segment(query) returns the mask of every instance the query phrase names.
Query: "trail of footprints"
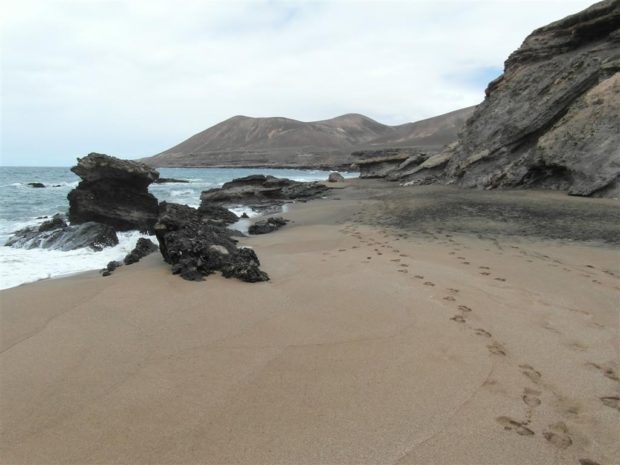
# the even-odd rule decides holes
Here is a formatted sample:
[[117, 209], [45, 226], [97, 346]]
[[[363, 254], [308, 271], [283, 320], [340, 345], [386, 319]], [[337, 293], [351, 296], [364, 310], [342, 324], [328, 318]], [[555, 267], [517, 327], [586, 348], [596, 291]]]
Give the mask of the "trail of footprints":
[[[543, 382], [541, 373], [529, 364], [519, 364], [518, 368], [522, 375], [535, 387], [523, 387], [521, 399], [525, 406], [525, 414], [523, 419], [517, 419], [507, 416], [497, 416], [496, 421], [504, 430], [513, 432], [521, 436], [532, 437], [536, 435], [531, 423], [536, 410], [542, 404], [541, 395], [546, 387]], [[382, 230], [379, 239], [365, 237], [354, 224], [347, 224], [340, 231], [355, 238], [360, 244], [350, 247], [354, 249], [367, 247], [372, 251], [361, 263], [371, 263], [372, 257], [381, 257], [385, 254], [394, 258], [388, 258], [398, 272], [407, 274], [409, 270], [408, 255], [401, 253], [399, 249], [390, 244], [390, 240], [395, 241], [408, 236], [404, 234], [397, 234]], [[504, 345], [493, 337], [492, 333], [484, 328], [472, 326], [468, 322], [468, 318], [473, 312], [472, 308], [459, 302], [459, 289], [447, 288], [447, 294], [441, 298], [446, 302], [456, 304], [456, 313], [449, 319], [463, 326], [486, 341], [486, 348], [492, 356], [506, 358], [509, 354]], [[568, 426], [562, 420], [547, 425], [540, 434], [551, 445], [560, 450], [570, 447], [573, 443]], [[443, 239], [429, 232], [434, 240], [444, 243], [453, 248], [448, 253], [465, 266], [473, 265], [461, 252], [465, 247], [454, 240], [450, 234], [445, 234]], [[589, 362], [590, 367], [598, 370], [606, 377], [616, 382], [620, 380], [612, 367]], [[494, 276], [491, 267], [481, 264], [477, 269], [480, 276], [487, 277], [499, 282], [507, 282], [506, 277]], [[620, 396], [606, 396], [599, 399], [606, 406], [620, 411]], [[416, 274], [411, 277], [427, 287], [435, 287], [436, 283], [426, 280], [423, 275]], [[354, 223], [360, 223], [372, 219], [363, 212], [353, 216]], [[587, 458], [579, 459], [580, 465], [600, 465], [596, 462]], [[512, 249], [518, 249], [522, 257], [532, 257], [542, 259], [512, 245]], [[543, 260], [554, 261], [551, 257], [543, 256]], [[340, 248], [337, 253], [345, 252], [347, 248]], [[564, 265], [555, 259], [555, 266]], [[593, 277], [589, 272], [583, 276]], [[500, 245], [496, 244], [499, 249], [503, 250]], [[590, 264], [587, 268], [594, 269]], [[324, 255], [331, 255], [328, 251]], [[527, 258], [528, 263], [533, 261]]]

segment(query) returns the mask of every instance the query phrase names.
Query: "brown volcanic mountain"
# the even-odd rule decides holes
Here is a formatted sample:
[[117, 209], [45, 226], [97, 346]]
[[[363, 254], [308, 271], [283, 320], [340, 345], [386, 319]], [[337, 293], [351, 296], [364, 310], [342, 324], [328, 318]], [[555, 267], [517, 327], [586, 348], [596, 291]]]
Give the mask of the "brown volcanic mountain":
[[183, 166], [206, 167], [258, 166], [263, 167], [327, 167], [334, 168], [345, 167], [353, 163], [349, 153], [364, 148], [424, 146], [436, 150], [456, 139], [457, 133], [467, 117], [473, 112], [472, 107], [425, 120], [398, 126], [386, 126], [360, 114], [347, 114], [329, 120], [305, 122], [280, 117], [258, 118], [235, 116], [193, 136], [181, 143], [157, 155], [141, 160], [155, 167], [179, 167]]

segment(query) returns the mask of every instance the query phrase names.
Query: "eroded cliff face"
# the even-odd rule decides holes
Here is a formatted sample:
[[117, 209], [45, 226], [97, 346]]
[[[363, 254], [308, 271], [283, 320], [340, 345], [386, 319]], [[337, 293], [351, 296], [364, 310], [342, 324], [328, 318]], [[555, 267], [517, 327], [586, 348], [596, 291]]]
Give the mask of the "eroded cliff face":
[[484, 102], [479, 105], [459, 136], [458, 143], [440, 154], [442, 170], [439, 174], [435, 163], [432, 174], [422, 166], [401, 172], [401, 179], [413, 183], [445, 182], [480, 188], [529, 187], [563, 190], [573, 195], [619, 196], [620, 192], [618, 178], [620, 169], [620, 0], [608, 0], [598, 3], [581, 12], [534, 31], [506, 61], [504, 74], [489, 84]]

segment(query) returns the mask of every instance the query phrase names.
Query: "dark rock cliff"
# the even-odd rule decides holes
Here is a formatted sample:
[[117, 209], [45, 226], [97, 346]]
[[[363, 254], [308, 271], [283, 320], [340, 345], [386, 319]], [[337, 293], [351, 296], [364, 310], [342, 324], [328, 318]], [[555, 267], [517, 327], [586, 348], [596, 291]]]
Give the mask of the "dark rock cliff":
[[620, 193], [618, 181], [620, 163], [620, 0], [608, 0], [598, 3], [581, 12], [535, 30], [506, 61], [504, 74], [488, 85], [485, 99], [466, 123], [457, 143], [418, 166], [409, 166], [399, 172], [400, 179], [415, 184], [438, 182], [456, 183], [466, 187], [491, 188], [530, 187], [563, 190], [573, 195], [617, 197]]

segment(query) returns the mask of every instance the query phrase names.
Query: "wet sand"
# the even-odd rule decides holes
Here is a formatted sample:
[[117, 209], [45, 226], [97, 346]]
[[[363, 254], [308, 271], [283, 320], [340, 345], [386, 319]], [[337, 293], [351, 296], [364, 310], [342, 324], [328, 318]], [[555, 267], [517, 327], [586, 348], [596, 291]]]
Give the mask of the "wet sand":
[[255, 248], [272, 281], [253, 285], [213, 276], [200, 284], [173, 277], [157, 255], [103, 278], [95, 272], [31, 284], [0, 292], [2, 344], [0, 380], [1, 457], [4, 464], [237, 463], [260, 464], [558, 464], [619, 463], [617, 434], [620, 427], [619, 338], [620, 254], [616, 202], [607, 200], [574, 199], [553, 193], [489, 193], [430, 187], [401, 188], [374, 181], [356, 181], [325, 199], [298, 205], [285, 215], [293, 221], [280, 231], [242, 241]]

